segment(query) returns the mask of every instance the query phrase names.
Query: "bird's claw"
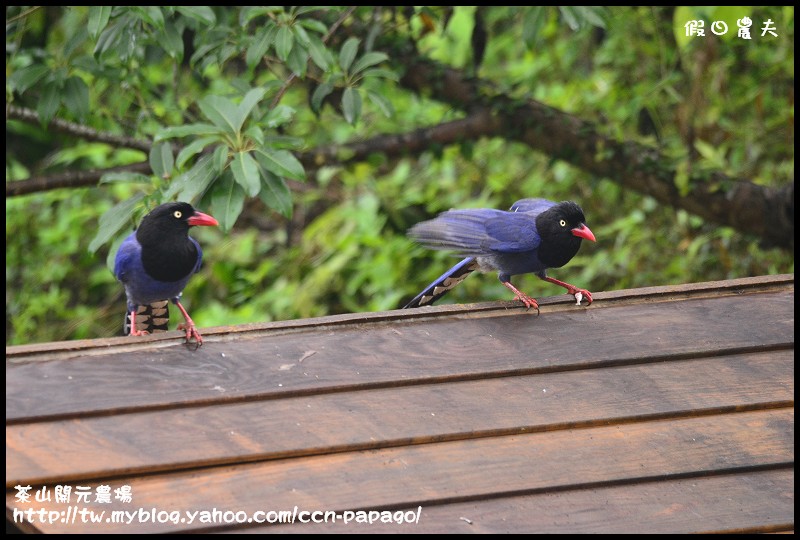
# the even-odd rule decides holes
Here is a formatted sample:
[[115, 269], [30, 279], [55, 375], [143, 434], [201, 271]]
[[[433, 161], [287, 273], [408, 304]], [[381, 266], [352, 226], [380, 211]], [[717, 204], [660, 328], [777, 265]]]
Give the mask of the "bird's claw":
[[132, 336], [143, 336], [148, 335], [151, 333], [143, 329], [142, 331], [134, 329], [133, 327], [130, 331], [129, 335]]
[[527, 310], [532, 308], [536, 309], [538, 315], [540, 314], [540, 310], [537, 301], [529, 296], [523, 293], [519, 293], [515, 299], [523, 303], [526, 307]]
[[186, 343], [191, 343], [193, 339], [198, 347], [202, 345], [203, 341], [202, 337], [197, 329], [194, 325], [188, 325], [184, 323], [180, 323], [177, 328], [180, 330], [185, 330], [186, 338]]
[[574, 296], [576, 300], [576, 305], [580, 305], [582, 300], [585, 298], [587, 299], [587, 305], [591, 304], [593, 300], [591, 293], [587, 290], [574, 287], [568, 290], [568, 293]]

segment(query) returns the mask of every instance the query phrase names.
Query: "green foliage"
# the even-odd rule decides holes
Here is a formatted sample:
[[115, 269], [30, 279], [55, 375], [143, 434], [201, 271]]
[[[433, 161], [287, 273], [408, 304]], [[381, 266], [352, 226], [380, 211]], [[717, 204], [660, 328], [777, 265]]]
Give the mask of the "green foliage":
[[[594, 291], [793, 272], [793, 254], [760, 247], [758, 241], [624, 189], [610, 179], [588, 178], [585, 172], [497, 137], [442, 147], [430, 142], [425, 152], [390, 160], [378, 155], [353, 163], [345, 149], [339, 152], [340, 165], [306, 169], [296, 154], [387, 134], [403, 135], [461, 117], [465, 112], [412, 93], [397, 84], [405, 68], [376, 47], [380, 37], [404, 41], [429, 58], [470, 71], [477, 7], [360, 8], [268, 6], [256, 7], [130, 7], [8, 8], [6, 103], [37, 111], [39, 125], [7, 119], [7, 181], [148, 162], [151, 174], [108, 171], [98, 186], [7, 198], [7, 344], [118, 335], [124, 311], [124, 293], [107, 267], [118, 245], [149, 208], [168, 200], [187, 200], [218, 218], [222, 227], [191, 230], [204, 248], [204, 267], [183, 295], [195, 321], [203, 327], [396, 308], [456, 262], [452, 255], [424, 250], [404, 237], [410, 225], [453, 207], [506, 207], [519, 198], [535, 196], [579, 201], [599, 242], [585, 243], [575, 260], [551, 275]], [[712, 35], [683, 39], [685, 17], [726, 21], [733, 30], [740, 15], [733, 8], [587, 7], [487, 7], [480, 7], [487, 34], [485, 55], [475, 74], [512, 98], [537, 100], [595, 123], [602, 134], [656, 146], [673, 161], [678, 188], [688, 194], [690, 173], [715, 171], [773, 187], [793, 182], [793, 8], [767, 7], [740, 8], [754, 21], [752, 41]], [[511, 298], [494, 275], [472, 276], [445, 298], [448, 303]], [[148, 155], [125, 145], [44, 128], [56, 117], [107, 135], [153, 142]], [[521, 275], [514, 284], [535, 297], [562, 294], [564, 289]], [[775, 21], [779, 37], [761, 38], [756, 29], [768, 19]]]

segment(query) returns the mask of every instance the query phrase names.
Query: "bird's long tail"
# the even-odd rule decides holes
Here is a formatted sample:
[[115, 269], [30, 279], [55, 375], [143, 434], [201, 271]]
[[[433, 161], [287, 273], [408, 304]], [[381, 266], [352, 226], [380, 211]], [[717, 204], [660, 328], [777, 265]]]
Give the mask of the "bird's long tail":
[[464, 280], [469, 274], [478, 269], [478, 261], [473, 257], [467, 257], [451, 268], [427, 287], [407, 304], [402, 309], [418, 307], [432, 304]]
[[[169, 300], [164, 300], [145, 305], [137, 306], [135, 314], [135, 321], [136, 329], [141, 332], [144, 331], [150, 334], [157, 332], [164, 332], [168, 331], [169, 315]], [[127, 311], [123, 329], [124, 335], [130, 335], [131, 325], [131, 312]]]

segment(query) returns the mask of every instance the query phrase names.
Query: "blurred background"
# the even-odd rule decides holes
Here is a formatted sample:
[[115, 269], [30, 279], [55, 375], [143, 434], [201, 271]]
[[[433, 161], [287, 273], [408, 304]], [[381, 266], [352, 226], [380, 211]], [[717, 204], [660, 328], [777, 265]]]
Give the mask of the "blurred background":
[[[548, 274], [593, 292], [794, 272], [794, 9], [790, 7], [295, 7], [6, 7], [6, 185], [6, 345], [121, 335], [126, 300], [109, 267], [118, 244], [149, 209], [168, 200], [187, 200], [222, 223], [190, 231], [204, 249], [204, 266], [184, 292], [183, 301], [199, 328], [398, 308], [458, 260], [451, 255], [422, 249], [404, 235], [410, 226], [450, 208], [506, 208], [522, 197], [578, 201], [598, 243], [585, 242], [572, 262]], [[513, 299], [494, 275], [473, 275], [442, 300], [459, 303]], [[563, 294], [563, 289], [526, 274], [513, 282], [534, 298]]]

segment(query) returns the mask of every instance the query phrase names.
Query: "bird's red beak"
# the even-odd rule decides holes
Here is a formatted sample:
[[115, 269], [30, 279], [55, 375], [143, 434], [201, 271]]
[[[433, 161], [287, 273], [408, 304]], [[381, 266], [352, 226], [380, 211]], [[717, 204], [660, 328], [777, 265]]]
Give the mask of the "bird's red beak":
[[190, 226], [215, 226], [219, 225], [217, 220], [211, 216], [195, 210], [194, 216], [193, 214], [187, 221]]
[[581, 224], [581, 225], [571, 230], [572, 234], [578, 237], [584, 238], [593, 242], [596, 242], [596, 238], [592, 232], [585, 224]]

